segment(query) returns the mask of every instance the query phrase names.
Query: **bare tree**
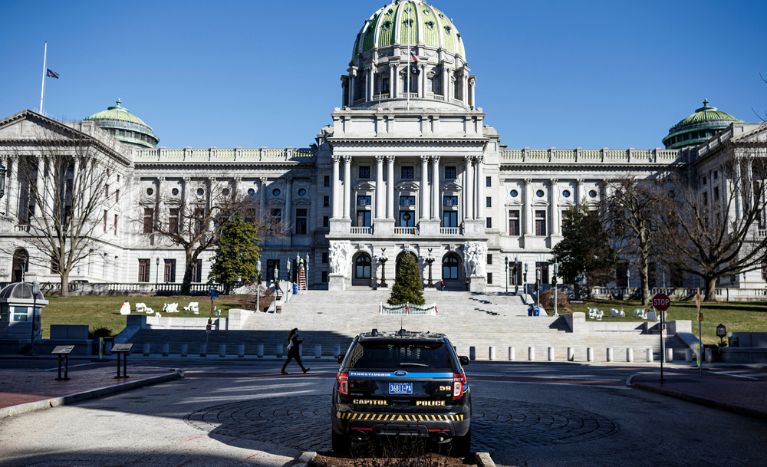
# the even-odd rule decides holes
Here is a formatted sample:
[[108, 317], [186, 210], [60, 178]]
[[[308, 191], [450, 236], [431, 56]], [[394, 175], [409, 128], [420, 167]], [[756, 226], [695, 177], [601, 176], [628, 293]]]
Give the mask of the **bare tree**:
[[247, 222], [256, 225], [260, 237], [282, 235], [283, 224], [278, 216], [262, 216], [252, 197], [238, 195], [230, 189], [213, 184], [207, 197], [195, 199], [188, 195], [182, 197], [179, 203], [165, 206], [167, 214], [152, 211], [144, 213], [144, 217], [138, 219], [142, 233], [153, 241], [156, 237], [159, 241], [180, 247], [185, 251], [185, 266], [181, 289], [181, 294], [190, 294], [195, 267], [201, 254], [215, 245], [218, 240], [223, 227], [238, 213]]
[[762, 269], [767, 258], [767, 236], [764, 232], [767, 203], [764, 180], [767, 176], [767, 161], [761, 158], [747, 156], [728, 163], [721, 167], [720, 177], [704, 185], [696, 183], [690, 184], [679, 182], [678, 186], [686, 186], [675, 196], [673, 208], [668, 210], [663, 223], [665, 254], [677, 268], [701, 278], [705, 286], [705, 300], [710, 301], [716, 300], [716, 289], [718, 280], [725, 276]]
[[61, 296], [68, 296], [70, 275], [82, 260], [88, 256], [92, 248], [94, 231], [102, 221], [102, 210], [109, 209], [115, 204], [115, 199], [108, 192], [108, 187], [115, 174], [115, 164], [95, 147], [94, 142], [88, 138], [65, 139], [42, 137], [43, 143], [33, 150], [23, 147], [14, 148], [19, 180], [18, 229], [28, 233], [24, 240], [32, 247], [29, 258], [30, 263], [50, 270], [60, 275]]
[[652, 179], [638, 180], [630, 176], [611, 183], [608, 187], [610, 192], [603, 202], [602, 210], [604, 214], [605, 227], [617, 252], [617, 257], [637, 257], [640, 276], [641, 304], [646, 306], [650, 299], [649, 277], [650, 259], [660, 240], [657, 227], [658, 217], [658, 207], [665, 203], [665, 195], [660, 181]]

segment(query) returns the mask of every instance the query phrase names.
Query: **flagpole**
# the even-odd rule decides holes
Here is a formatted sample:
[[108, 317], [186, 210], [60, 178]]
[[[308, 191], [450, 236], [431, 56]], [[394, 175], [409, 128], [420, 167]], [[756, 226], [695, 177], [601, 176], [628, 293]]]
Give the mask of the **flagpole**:
[[44, 57], [42, 70], [42, 74], [41, 93], [40, 98], [39, 113], [43, 115], [43, 108], [45, 88], [45, 83], [47, 67], [47, 40], [44, 44]]

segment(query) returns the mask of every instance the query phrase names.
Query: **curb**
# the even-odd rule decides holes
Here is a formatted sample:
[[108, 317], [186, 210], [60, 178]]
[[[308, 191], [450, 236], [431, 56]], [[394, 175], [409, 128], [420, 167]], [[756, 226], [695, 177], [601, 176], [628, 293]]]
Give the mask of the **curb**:
[[496, 467], [496, 465], [488, 452], [478, 452], [474, 454], [479, 467]]
[[0, 419], [55, 407], [74, 403], [89, 399], [98, 398], [142, 387], [167, 382], [185, 377], [183, 371], [175, 369], [170, 373], [146, 378], [85, 391], [58, 397], [0, 408]]
[[633, 374], [626, 382], [627, 386], [658, 394], [676, 398], [708, 407], [723, 410], [764, 420], [767, 419], [767, 412], [705, 398], [688, 394], [682, 392], [653, 386], [640, 383], [634, 383], [630, 380], [635, 376]]
[[295, 467], [305, 467], [309, 465], [314, 459], [317, 455], [317, 452], [311, 451], [303, 451], [292, 463], [288, 464]]

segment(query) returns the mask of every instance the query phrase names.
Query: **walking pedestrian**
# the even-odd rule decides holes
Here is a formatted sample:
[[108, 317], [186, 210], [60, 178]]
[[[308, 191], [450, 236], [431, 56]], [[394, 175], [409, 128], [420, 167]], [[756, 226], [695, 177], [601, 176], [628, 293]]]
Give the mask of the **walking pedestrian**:
[[300, 344], [303, 342], [300, 338], [297, 328], [293, 328], [288, 335], [287, 358], [280, 372], [287, 375], [286, 368], [293, 358], [305, 374], [311, 369], [303, 366], [300, 353]]

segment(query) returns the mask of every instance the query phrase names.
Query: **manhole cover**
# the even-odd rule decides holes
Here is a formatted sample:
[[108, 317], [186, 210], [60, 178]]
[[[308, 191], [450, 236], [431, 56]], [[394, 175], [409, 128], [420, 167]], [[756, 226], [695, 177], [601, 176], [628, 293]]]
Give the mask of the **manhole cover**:
[[[196, 428], [214, 434], [233, 438], [260, 441], [266, 440], [292, 449], [321, 451], [330, 449], [330, 398], [326, 395], [246, 400], [208, 407], [189, 414], [185, 421]], [[591, 412], [557, 405], [488, 398], [475, 398], [473, 402], [472, 435], [474, 449], [494, 451], [502, 447], [506, 449], [518, 447], [556, 445], [597, 440], [616, 433], [618, 429], [616, 423], [605, 417]]]

